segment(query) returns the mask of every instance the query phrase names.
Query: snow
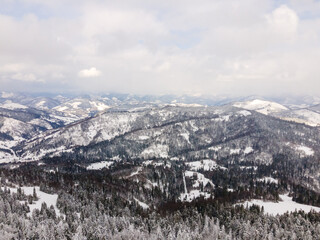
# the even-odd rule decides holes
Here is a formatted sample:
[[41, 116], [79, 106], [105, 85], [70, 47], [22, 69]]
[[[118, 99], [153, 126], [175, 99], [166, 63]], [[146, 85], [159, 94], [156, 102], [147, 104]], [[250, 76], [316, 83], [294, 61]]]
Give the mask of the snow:
[[74, 103], [69, 103], [73, 108], [78, 109], [79, 107], [80, 104], [81, 106], [82, 102], [72, 102]]
[[[52, 207], [53, 205], [57, 215], [59, 216], [61, 215], [60, 211], [56, 206], [58, 195], [59, 194], [48, 194], [44, 192], [40, 191], [40, 188], [36, 186], [34, 187], [21, 187], [21, 188], [26, 195], [33, 195], [33, 189], [35, 188], [37, 196], [39, 199], [38, 200], [33, 202], [33, 204], [28, 204], [30, 211], [27, 215], [30, 217], [31, 216], [34, 209], [39, 209], [40, 211], [42, 203], [46, 202], [48, 209], [52, 204]], [[9, 188], [11, 192], [17, 192], [17, 188]], [[0, 187], [3, 189], [4, 189], [4, 187]]]
[[114, 156], [111, 158], [111, 160], [116, 161], [118, 162], [122, 160], [122, 158], [118, 155]]
[[172, 104], [168, 104], [168, 106], [172, 106], [183, 107], [203, 107], [203, 105], [197, 104], [192, 104], [178, 103], [170, 103]]
[[186, 202], [190, 202], [197, 198], [201, 197], [202, 196], [206, 199], [210, 198], [211, 196], [211, 194], [206, 192], [202, 192], [199, 190], [192, 190], [188, 193], [181, 193], [180, 197], [178, 198], [182, 201]]
[[150, 138], [149, 136], [139, 136], [139, 138], [138, 136], [139, 140], [146, 140]]
[[250, 112], [246, 110], [240, 110], [242, 111], [238, 111], [237, 113], [244, 116], [248, 116], [251, 115], [251, 112]]
[[17, 103], [12, 102], [11, 100], [9, 100], [5, 101], [2, 105], [1, 103], [0, 107], [12, 110], [17, 109], [24, 109], [28, 108], [27, 106]]
[[214, 146], [212, 147], [207, 148], [210, 150], [217, 151], [219, 151], [221, 148], [221, 146]]
[[237, 148], [239, 149], [230, 149], [230, 154], [240, 154], [241, 149]]
[[287, 195], [289, 194], [283, 194], [285, 195], [280, 195], [280, 198], [283, 200], [279, 202], [266, 202], [262, 200], [259, 200], [255, 199], [250, 201], [246, 201], [246, 202], [242, 204], [249, 207], [253, 205], [253, 204], [258, 205], [261, 207], [263, 206], [264, 208], [264, 212], [270, 215], [274, 216], [278, 214], [280, 215], [286, 213], [288, 210], [288, 212], [292, 212], [302, 210], [306, 212], [310, 212], [311, 210], [315, 210], [316, 212], [320, 212], [320, 208], [308, 205], [296, 203], [297, 202], [292, 201], [292, 198]]
[[271, 113], [281, 112], [282, 111], [287, 110], [289, 109], [280, 104], [273, 102], [256, 99], [255, 100], [243, 102], [238, 102], [232, 105], [239, 108], [243, 108], [249, 110], [254, 110], [260, 113], [267, 115]]
[[155, 144], [156, 145], [152, 145], [144, 150], [141, 154], [141, 157], [148, 158], [150, 158], [149, 159], [154, 157], [159, 158], [168, 158], [168, 154], [169, 148], [167, 145]]
[[310, 126], [320, 126], [320, 114], [316, 112], [306, 109], [299, 109], [291, 112], [285, 116], [280, 118], [284, 120], [292, 121], [306, 124]]
[[195, 175], [197, 178], [196, 182], [193, 185], [193, 187], [199, 187], [201, 182], [203, 183], [203, 186], [206, 186], [209, 182], [211, 186], [214, 187], [214, 184], [208, 179], [204, 177], [204, 175], [199, 173], [190, 171], [186, 171], [183, 175], [184, 193], [181, 193], [179, 199], [179, 200], [189, 202], [193, 201], [193, 200], [202, 196], [206, 199], [210, 198], [211, 196], [211, 194], [207, 192], [203, 192], [199, 190], [195, 189], [191, 190], [188, 194], [185, 177], [194, 178]]
[[274, 178], [270, 177], [266, 177], [262, 178], [256, 180], [259, 182], [264, 182], [269, 183], [267, 182], [272, 183], [278, 184], [278, 180]]
[[189, 169], [195, 171], [202, 170], [207, 171], [211, 171], [220, 167], [214, 160], [206, 159], [203, 160], [190, 162], [188, 162], [185, 164], [191, 168]]
[[241, 170], [246, 169], [246, 170], [251, 169], [253, 169], [255, 171], [259, 168], [256, 166], [240, 166], [240, 168]]
[[38, 108], [42, 108], [43, 106], [43, 105], [47, 102], [43, 100], [43, 101], [38, 102], [36, 105]]
[[189, 133], [181, 133], [180, 136], [183, 136], [181, 137], [185, 138], [186, 141], [190, 144], [191, 144], [189, 140]]
[[53, 108], [58, 111], [64, 111], [68, 109], [68, 106], [61, 106]]
[[[215, 186], [212, 181], [207, 178], [202, 174], [197, 172], [191, 171], [185, 171], [185, 176], [191, 178], [194, 182], [193, 187], [198, 188], [196, 187], [200, 187], [200, 184], [203, 184], [204, 188], [207, 184], [209, 184], [213, 187]], [[196, 180], [195, 178], [196, 176]]]
[[136, 171], [131, 173], [128, 177], [132, 177], [138, 174], [142, 171], [142, 168], [140, 167], [138, 167]]
[[111, 161], [100, 161], [102, 162], [93, 163], [86, 167], [88, 168], [85, 169], [90, 170], [100, 170], [104, 168], [108, 168], [115, 162]]
[[147, 160], [146, 162], [145, 160], [142, 164], [145, 166], [147, 166], [152, 165], [156, 167], [161, 166], [168, 167], [166, 168], [171, 168], [171, 163], [169, 162], [167, 162], [165, 166], [163, 161], [159, 161]]
[[314, 151], [310, 148], [305, 146], [299, 145], [301, 146], [297, 146], [296, 149], [296, 150], [301, 151], [305, 154], [305, 155], [310, 156], [314, 155]]
[[136, 198], [133, 199], [145, 210], [149, 209], [149, 207], [146, 203], [142, 202]]
[[90, 104], [94, 106], [98, 111], [103, 111], [109, 108], [110, 108], [110, 107], [101, 102], [90, 101]]
[[253, 152], [253, 148], [251, 147], [246, 147], [243, 152], [246, 154], [248, 154], [252, 152]]

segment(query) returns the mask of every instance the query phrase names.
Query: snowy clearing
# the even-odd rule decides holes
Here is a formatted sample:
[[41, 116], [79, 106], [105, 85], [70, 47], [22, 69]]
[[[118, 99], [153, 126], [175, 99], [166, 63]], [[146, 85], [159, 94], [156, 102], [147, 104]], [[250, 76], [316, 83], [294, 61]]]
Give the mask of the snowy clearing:
[[250, 201], [246, 201], [245, 203], [241, 203], [245, 206], [251, 207], [253, 204], [258, 205], [261, 207], [263, 206], [264, 208], [264, 212], [270, 215], [274, 216], [278, 214], [281, 215], [287, 212], [292, 212], [302, 210], [306, 212], [310, 212], [311, 210], [315, 210], [316, 212], [320, 212], [320, 208], [308, 205], [296, 203], [297, 202], [292, 201], [292, 198], [287, 195], [289, 194], [283, 194], [285, 195], [280, 195], [280, 198], [283, 200], [279, 202], [264, 202], [263, 200], [259, 200], [255, 199]]
[[[35, 188], [38, 199], [39, 197], [38, 201], [34, 201], [33, 204], [28, 204], [30, 211], [27, 215], [30, 217], [31, 216], [34, 209], [38, 209], [41, 210], [41, 204], [45, 202], [48, 208], [52, 205], [53, 206], [55, 210], [57, 215], [59, 216], [61, 215], [60, 211], [56, 206], [58, 195], [59, 194], [48, 194], [44, 192], [40, 191], [40, 188], [36, 186], [37, 187], [21, 187], [21, 188], [25, 195], [33, 195], [33, 189]], [[17, 193], [17, 188], [9, 188], [12, 193]], [[2, 191], [4, 188], [5, 187], [1, 187]]]
[[88, 168], [85, 169], [90, 170], [100, 170], [104, 168], [108, 168], [113, 164], [115, 163], [112, 161], [103, 161], [101, 162], [93, 163], [86, 167]]
[[199, 190], [192, 190], [188, 193], [181, 193], [181, 196], [180, 194], [179, 200], [183, 201], [184, 202], [190, 202], [197, 198], [201, 197], [205, 197], [203, 198], [207, 199], [211, 197], [211, 194], [206, 192], [202, 192]]
[[157, 145], [152, 145], [144, 150], [141, 154], [140, 156], [144, 158], [149, 158], [149, 159], [154, 157], [157, 158], [168, 158], [168, 154], [169, 148], [167, 145], [155, 144]]
[[206, 159], [203, 160], [190, 162], [186, 162], [186, 165], [190, 167], [190, 170], [197, 171], [201, 169], [202, 170], [206, 171], [210, 171], [218, 168], [219, 166], [214, 160]]

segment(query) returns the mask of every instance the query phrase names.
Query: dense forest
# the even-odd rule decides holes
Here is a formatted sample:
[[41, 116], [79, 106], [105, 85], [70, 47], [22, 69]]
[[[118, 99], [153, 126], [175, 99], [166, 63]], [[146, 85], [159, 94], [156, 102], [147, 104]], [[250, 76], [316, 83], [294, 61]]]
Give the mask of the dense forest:
[[[277, 184], [264, 181], [254, 181], [261, 172], [232, 170], [227, 173], [223, 170], [219, 169], [208, 172], [202, 171], [206, 176], [211, 178], [216, 187], [210, 190], [212, 194], [210, 198], [200, 197], [189, 202], [178, 200], [179, 193], [183, 191], [182, 172], [186, 167], [183, 163], [172, 163], [171, 169], [160, 166], [146, 166], [137, 178], [125, 178], [125, 173], [134, 171], [138, 167], [142, 166], [136, 163], [119, 164], [113, 168], [95, 171], [89, 171], [80, 164], [64, 160], [62, 164], [57, 160], [45, 165], [25, 164], [15, 169], [1, 168], [0, 213], [0, 228], [2, 239], [317, 239], [320, 235], [320, 214], [316, 212], [305, 213], [301, 211], [274, 216], [263, 213], [264, 209], [254, 205], [248, 207], [243, 205], [235, 204], [245, 200], [255, 198], [267, 199], [271, 201], [278, 201], [280, 192], [290, 191], [296, 201], [319, 205], [318, 194], [299, 185], [292, 185], [289, 179], [284, 178]], [[40, 190], [49, 194], [58, 194], [56, 205], [60, 213], [55, 210], [55, 206], [47, 206], [44, 202], [39, 209], [35, 209], [30, 213], [30, 204], [37, 202], [37, 191], [30, 195], [24, 194], [23, 186], [40, 186]], [[144, 177], [160, 184], [147, 188], [144, 181], [135, 181]], [[148, 208], [141, 207], [141, 202], [149, 203]], [[186, 177], [188, 187], [193, 184]], [[234, 190], [228, 191], [231, 186]]]

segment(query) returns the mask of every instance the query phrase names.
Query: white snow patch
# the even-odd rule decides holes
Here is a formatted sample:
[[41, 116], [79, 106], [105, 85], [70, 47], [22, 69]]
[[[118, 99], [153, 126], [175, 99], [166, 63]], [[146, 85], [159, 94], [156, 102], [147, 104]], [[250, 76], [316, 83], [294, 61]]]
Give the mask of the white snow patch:
[[156, 167], [161, 166], [162, 166], [166, 167], [171, 168], [171, 163], [169, 162], [168, 161], [165, 165], [163, 161], [159, 162], [161, 161], [146, 160], [148, 161], [144, 161], [142, 164], [145, 166], [147, 166], [152, 165]]
[[131, 173], [128, 177], [132, 177], [138, 174], [142, 171], [142, 168], [140, 167], [138, 167], [136, 171]]
[[111, 107], [108, 107], [110, 106], [103, 104], [105, 103], [93, 101], [89, 101], [91, 105], [92, 105], [99, 111], [103, 111]]
[[139, 138], [138, 136], [139, 140], [146, 140], [150, 138], [149, 136], [139, 136]]
[[240, 168], [241, 170], [246, 169], [246, 170], [251, 169], [253, 169], [255, 171], [259, 168], [256, 166], [240, 166]]
[[252, 147], [246, 147], [243, 152], [246, 154], [248, 154], [254, 151]]
[[295, 122], [302, 123], [306, 124], [310, 126], [320, 126], [320, 114], [316, 112], [306, 109], [299, 109], [291, 112], [290, 113], [288, 116], [280, 117], [281, 119]]
[[280, 198], [283, 200], [279, 202], [266, 202], [262, 200], [258, 200], [256, 199], [242, 203], [245, 206], [251, 207], [253, 204], [258, 205], [261, 207], [263, 206], [264, 208], [264, 212], [266, 213], [274, 216], [278, 214], [281, 215], [287, 212], [292, 212], [301, 210], [307, 212], [311, 212], [309, 211], [313, 210], [317, 212], [320, 212], [320, 208], [308, 205], [296, 203], [297, 202], [292, 201], [292, 198], [287, 195], [289, 194], [283, 194], [285, 195], [280, 195]]
[[259, 182], [264, 182], [269, 183], [267, 182], [272, 183], [278, 184], [278, 180], [274, 178], [270, 177], [266, 177], [262, 178], [256, 180]]
[[85, 169], [90, 170], [100, 170], [104, 168], [108, 168], [113, 164], [115, 163], [112, 161], [100, 161], [102, 162], [93, 163], [86, 167], [88, 168]]
[[201, 170], [199, 169], [206, 171], [211, 171], [218, 168], [219, 166], [214, 160], [206, 159], [203, 160], [190, 162], [187, 162], [186, 165], [190, 167], [191, 170], [196, 171]]
[[237, 113], [244, 116], [248, 116], [251, 115], [251, 112], [250, 112], [246, 110], [240, 110], [242, 111], [238, 111]]
[[241, 149], [237, 148], [239, 149], [230, 149], [230, 154], [240, 154]]
[[181, 133], [180, 136], [184, 137], [189, 144], [191, 144], [189, 140], [189, 133]]
[[[203, 105], [197, 104], [192, 104], [178, 103], [172, 103], [167, 105], [171, 106], [186, 107], [203, 107]], [[174, 102], [173, 100], [172, 102]]]
[[27, 106], [17, 103], [12, 102], [11, 100], [8, 100], [6, 101], [2, 104], [0, 105], [2, 108], [11, 109], [9, 110], [20, 109], [24, 109], [28, 108]]
[[62, 111], [62, 112], [68, 109], [70, 107], [66, 106], [60, 106], [53, 108], [58, 111]]
[[156, 145], [152, 145], [144, 150], [141, 154], [141, 157], [145, 158], [149, 158], [149, 159], [154, 157], [159, 158], [168, 158], [168, 154], [169, 148], [167, 145], [155, 144]]
[[[45, 202], [48, 208], [52, 205], [53, 206], [55, 210], [57, 215], [59, 216], [61, 215], [60, 211], [56, 206], [58, 195], [59, 194], [50, 194], [40, 191], [40, 188], [36, 186], [34, 187], [21, 187], [21, 188], [26, 195], [33, 195], [33, 189], [35, 188], [38, 199], [39, 197], [38, 201], [34, 201], [33, 204], [28, 204], [30, 211], [27, 215], [30, 217], [31, 216], [34, 209], [38, 209], [41, 210], [41, 204]], [[13, 192], [17, 193], [17, 188], [10, 188], [10, 191]], [[4, 189], [4, 187], [0, 187], [3, 189]]]
[[314, 151], [310, 148], [305, 146], [299, 145], [301, 146], [297, 146], [296, 149], [296, 150], [301, 151], [305, 153], [305, 155], [310, 156], [314, 155]]
[[246, 109], [249, 110], [254, 110], [263, 114], [267, 115], [271, 113], [280, 112], [289, 109], [280, 104], [273, 102], [256, 99], [255, 100], [244, 102], [238, 102], [234, 104], [233, 105], [233, 106]]
[[210, 150], [217, 151], [219, 151], [221, 148], [221, 146], [214, 146], [212, 147], [207, 148]]
[[[196, 187], [200, 187], [200, 183], [201, 185], [202, 183], [204, 188], [207, 184], [209, 184], [213, 187], [215, 187], [215, 186], [212, 181], [207, 178], [202, 174], [197, 172], [191, 171], [186, 171], [185, 174], [185, 176], [190, 178], [193, 179], [194, 182], [193, 187], [198, 188]], [[195, 178], [196, 176], [196, 180]]]
[[141, 201], [136, 198], [133, 199], [145, 210], [149, 209], [149, 206], [145, 203]]
[[180, 198], [179, 196], [179, 200], [183, 201], [184, 202], [190, 202], [197, 198], [201, 197], [202, 196], [205, 198], [203, 199], [207, 199], [211, 197], [211, 194], [206, 192], [202, 192], [199, 190], [192, 190], [188, 193], [181, 193]]
[[69, 103], [73, 108], [78, 109], [79, 107], [79, 105], [83, 104], [80, 102], [71, 102], [73, 103]]

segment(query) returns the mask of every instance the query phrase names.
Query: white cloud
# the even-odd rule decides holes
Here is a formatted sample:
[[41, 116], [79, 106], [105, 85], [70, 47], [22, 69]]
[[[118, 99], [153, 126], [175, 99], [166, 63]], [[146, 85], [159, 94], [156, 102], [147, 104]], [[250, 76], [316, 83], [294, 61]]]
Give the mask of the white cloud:
[[12, 74], [11, 79], [22, 81], [29, 82], [43, 82], [43, 80], [38, 78], [32, 73], [17, 73], [13, 75]]
[[[297, 0], [289, 0], [281, 1], [281, 7], [276, 0], [254, 0], [194, 1], [190, 0], [178, 1], [115, 1], [92, 1], [70, 0], [68, 6], [61, 0], [54, 1], [24, 0], [24, 4], [6, 8], [17, 12], [0, 15], [0, 86], [10, 85], [11, 79], [27, 83], [16, 86], [12, 80], [12, 88], [19, 87], [24, 91], [30, 82], [45, 79], [45, 84], [38, 84], [38, 88], [69, 89], [83, 91], [116, 91], [147, 94], [196, 92], [207, 94], [272, 94], [276, 91], [286, 93], [292, 92], [315, 93], [320, 86], [318, 79], [320, 71], [317, 65], [320, 60], [320, 4], [313, 1], [303, 4]], [[103, 78], [99, 78], [102, 74], [98, 69], [103, 69]], [[5, 5], [17, 1], [5, 1]], [[85, 70], [83, 66], [94, 66]], [[91, 77], [88, 87], [87, 77]], [[36, 9], [30, 15], [30, 9]], [[41, 14], [35, 11], [42, 9]], [[26, 5], [28, 10], [21, 8]], [[51, 15], [43, 16], [46, 12]]]
[[78, 75], [80, 77], [84, 78], [97, 77], [101, 75], [101, 72], [94, 67], [93, 67], [89, 69], [84, 69], [79, 72]]
[[297, 16], [296, 12], [285, 5], [282, 5], [276, 9], [269, 15], [267, 17], [269, 23], [273, 30], [280, 34], [283, 34], [291, 36], [296, 34], [297, 29], [299, 21], [299, 17]]

